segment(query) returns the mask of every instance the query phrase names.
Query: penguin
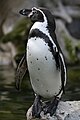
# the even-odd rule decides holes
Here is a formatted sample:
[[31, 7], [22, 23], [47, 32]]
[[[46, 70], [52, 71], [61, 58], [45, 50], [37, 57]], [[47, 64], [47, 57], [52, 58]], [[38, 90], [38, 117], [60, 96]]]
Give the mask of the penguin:
[[[32, 116], [35, 117], [40, 117], [40, 114], [42, 110], [44, 113], [45, 114], [49, 113], [52, 116], [55, 112], [62, 95], [65, 91], [64, 92], [64, 88], [66, 84], [67, 73], [66, 69], [66, 65], [64, 57], [60, 47], [58, 43], [57, 38], [55, 33], [56, 25], [54, 17], [50, 11], [48, 9], [44, 8], [38, 8], [34, 7], [31, 9], [24, 9], [20, 10], [20, 14], [25, 16], [31, 20], [33, 24], [32, 25], [29, 32], [27, 45], [26, 50], [26, 52], [21, 61], [16, 72], [16, 85], [19, 90], [20, 83], [22, 82], [20, 82], [27, 70], [29, 71], [30, 81], [35, 94], [35, 98], [32, 109]], [[46, 99], [45, 104], [43, 104], [42, 100], [43, 98]]]

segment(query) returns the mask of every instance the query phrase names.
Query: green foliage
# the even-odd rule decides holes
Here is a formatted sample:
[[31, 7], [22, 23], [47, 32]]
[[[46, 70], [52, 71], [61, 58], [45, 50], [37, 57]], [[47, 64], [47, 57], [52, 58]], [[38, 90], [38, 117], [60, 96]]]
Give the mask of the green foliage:
[[80, 88], [80, 69], [76, 68], [74, 69], [69, 69], [68, 72], [68, 77], [73, 87], [73, 84], [75, 86], [79, 86]]
[[7, 43], [5, 42], [11, 41], [16, 47], [19, 52], [23, 52], [25, 49], [25, 45], [27, 41], [26, 39], [28, 34], [29, 28], [30, 30], [31, 22], [30, 21], [26, 19], [23, 19], [19, 21], [15, 26], [12, 32], [8, 33], [8, 34], [3, 36], [0, 41], [0, 42]]
[[76, 69], [72, 70], [70, 68], [68, 75], [69, 75], [69, 79], [75, 81], [80, 81], [80, 69]]
[[76, 60], [75, 48], [73, 47], [72, 42], [70, 39], [65, 36], [64, 37], [65, 43], [65, 47], [69, 55], [69, 58], [71, 62], [75, 62]]

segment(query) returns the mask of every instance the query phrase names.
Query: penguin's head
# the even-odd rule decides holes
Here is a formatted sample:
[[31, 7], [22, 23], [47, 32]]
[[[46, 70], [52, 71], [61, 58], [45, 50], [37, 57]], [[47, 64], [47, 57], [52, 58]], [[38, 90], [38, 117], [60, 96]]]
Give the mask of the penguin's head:
[[51, 25], [50, 26], [55, 28], [55, 22], [54, 17], [48, 9], [44, 8], [38, 8], [34, 7], [31, 9], [23, 9], [19, 11], [20, 14], [26, 16], [28, 18], [30, 18], [33, 23], [38, 22], [43, 22], [45, 21], [49, 24], [47, 25]]
[[44, 20], [43, 15], [40, 10], [41, 9], [37, 9], [36, 7], [31, 8], [33, 9], [24, 9], [20, 10], [20, 12], [19, 13], [27, 17], [28, 18], [30, 18], [32, 22], [40, 21], [41, 22]]

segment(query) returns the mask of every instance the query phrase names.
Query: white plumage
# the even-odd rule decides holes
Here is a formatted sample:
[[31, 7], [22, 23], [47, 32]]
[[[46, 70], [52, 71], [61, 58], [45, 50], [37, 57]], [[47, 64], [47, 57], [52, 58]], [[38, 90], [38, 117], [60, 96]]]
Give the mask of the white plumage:
[[28, 47], [27, 52], [27, 59], [28, 67], [30, 75], [31, 83], [33, 88], [36, 94], [37, 93], [39, 95], [44, 96], [42, 97], [48, 98], [52, 97], [59, 93], [59, 91], [61, 88], [61, 72], [56, 69], [56, 64], [51, 52], [50, 53], [48, 45], [44, 42], [45, 41], [41, 38], [37, 38], [35, 37], [28, 40], [27, 49]]

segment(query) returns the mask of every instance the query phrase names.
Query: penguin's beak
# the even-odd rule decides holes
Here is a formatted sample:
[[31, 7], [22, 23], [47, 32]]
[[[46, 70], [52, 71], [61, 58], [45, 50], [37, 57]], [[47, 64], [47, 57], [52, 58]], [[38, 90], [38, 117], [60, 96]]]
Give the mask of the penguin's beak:
[[25, 16], [28, 17], [29, 17], [29, 13], [30, 14], [32, 10], [30, 9], [23, 9], [19, 11], [20, 14]]

